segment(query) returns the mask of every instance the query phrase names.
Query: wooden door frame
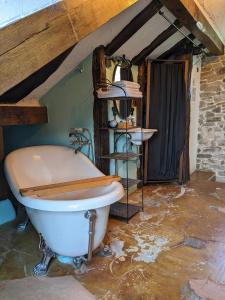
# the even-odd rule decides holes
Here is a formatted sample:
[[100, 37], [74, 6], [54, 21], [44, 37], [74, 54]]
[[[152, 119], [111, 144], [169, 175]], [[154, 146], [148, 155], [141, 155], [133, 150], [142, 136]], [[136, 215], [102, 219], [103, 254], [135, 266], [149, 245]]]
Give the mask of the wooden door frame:
[[[146, 94], [146, 120], [145, 124], [146, 128], [149, 128], [150, 124], [150, 115], [151, 93], [151, 63], [154, 62], [159, 62], [161, 61], [167, 63], [184, 63], [184, 77], [186, 89], [186, 103], [188, 100], [188, 91], [190, 84], [189, 80], [190, 68], [190, 59], [188, 59], [186, 55], [184, 58], [172, 60], [159, 60], [161, 59], [151, 60], [152, 59], [147, 60], [147, 73]], [[181, 154], [179, 165], [178, 174], [178, 180], [180, 184], [183, 183], [184, 161], [184, 153], [186, 149], [186, 147], [189, 147], [189, 130], [190, 118], [189, 114], [190, 112], [189, 111], [186, 117], [186, 124], [185, 143], [184, 148]], [[147, 177], [148, 171], [148, 160], [149, 148], [149, 144], [147, 141], [144, 146], [144, 183], [148, 183], [149, 182]], [[187, 131], [188, 129], [188, 133], [187, 135]]]

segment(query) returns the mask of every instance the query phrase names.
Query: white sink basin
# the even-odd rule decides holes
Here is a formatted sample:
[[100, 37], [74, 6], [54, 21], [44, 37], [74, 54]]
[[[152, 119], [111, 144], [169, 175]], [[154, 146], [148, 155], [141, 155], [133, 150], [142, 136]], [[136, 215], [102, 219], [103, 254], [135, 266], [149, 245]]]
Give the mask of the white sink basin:
[[131, 142], [136, 145], [138, 146], [142, 145], [143, 142], [151, 138], [156, 131], [157, 133], [157, 129], [149, 129], [138, 127], [136, 128], [127, 128], [127, 130], [125, 128], [117, 129], [117, 132], [125, 133], [128, 132], [131, 137]]

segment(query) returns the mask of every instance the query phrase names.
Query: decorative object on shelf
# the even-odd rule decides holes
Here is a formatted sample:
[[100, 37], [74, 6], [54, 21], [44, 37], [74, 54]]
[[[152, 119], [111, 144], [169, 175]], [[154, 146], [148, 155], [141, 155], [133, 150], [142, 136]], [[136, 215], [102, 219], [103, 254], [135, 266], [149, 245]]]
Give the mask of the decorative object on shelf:
[[111, 128], [116, 128], [118, 125], [117, 121], [115, 119], [113, 120], [108, 121], [108, 126]]
[[118, 124], [118, 128], [121, 129], [123, 129], [124, 127], [124, 129], [128, 127], [128, 125], [127, 121], [123, 121], [121, 120]]
[[112, 111], [114, 119], [109, 121], [108, 122], [108, 126], [111, 128], [116, 128], [118, 125], [118, 123], [116, 119], [117, 112], [114, 106], [112, 107]]

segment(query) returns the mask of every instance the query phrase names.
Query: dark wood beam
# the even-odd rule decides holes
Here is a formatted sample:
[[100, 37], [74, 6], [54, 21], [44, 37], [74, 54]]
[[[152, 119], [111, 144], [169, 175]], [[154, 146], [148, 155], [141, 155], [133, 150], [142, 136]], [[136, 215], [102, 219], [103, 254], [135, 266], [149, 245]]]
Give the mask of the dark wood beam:
[[105, 51], [104, 46], [100, 46], [94, 50], [93, 54], [92, 67], [92, 71], [94, 91], [94, 105], [93, 109], [94, 129], [95, 158], [95, 162], [97, 166], [105, 175], [109, 174], [109, 160], [104, 160], [100, 158], [103, 155], [108, 154], [110, 150], [109, 147], [109, 130], [99, 130], [103, 127], [107, 127], [108, 117], [108, 102], [99, 100], [97, 96], [96, 90], [99, 88], [99, 84], [106, 82], [106, 78]]
[[22, 99], [28, 95], [36, 88], [44, 82], [55, 72], [65, 59], [70, 53], [74, 47], [72, 47], [67, 50], [54, 59], [24, 80], [1, 95], [0, 96], [0, 103], [15, 103]]
[[[193, 0], [160, 0], [162, 4], [174, 14], [174, 15], [181, 23], [183, 25], [208, 49], [211, 54], [218, 55], [224, 55], [224, 46], [222, 42], [215, 31], [210, 24], [206, 18]], [[197, 21], [203, 26], [201, 30], [197, 25]]]
[[38, 107], [26, 106], [0, 106], [0, 126], [19, 125], [28, 125], [46, 123], [48, 122], [47, 109], [46, 107], [42, 106]]
[[162, 6], [162, 5], [158, 0], [154, 0], [137, 15], [133, 18], [129, 24], [125, 26], [121, 32], [106, 46], [106, 53], [109, 57], [110, 56], [114, 53], [134, 34], [149, 20], [159, 11]]
[[4, 199], [11, 198], [9, 189], [4, 174], [3, 169], [4, 161], [4, 145], [3, 126], [16, 125], [27, 125], [44, 123], [48, 123], [47, 108], [45, 107], [36, 107], [28, 106], [30, 107], [20, 106], [0, 106], [0, 200]]
[[57, 3], [18, 21], [0, 30], [0, 94], [2, 94], [22, 81], [78, 42], [83, 38], [135, 3], [138, 0], [94, 0], [64, 0]]
[[[170, 25], [170, 26], [152, 41], [150, 45], [149, 45], [145, 48], [137, 55], [132, 59], [132, 63], [137, 65], [139, 64], [148, 56], [159, 46], [166, 40], [174, 34], [178, 30], [172, 25]], [[175, 21], [174, 23], [179, 29], [181, 26], [179, 21]]]
[[8, 186], [4, 175], [4, 140], [4, 131], [3, 127], [0, 126], [0, 200], [4, 200], [8, 198], [9, 194], [8, 190]]

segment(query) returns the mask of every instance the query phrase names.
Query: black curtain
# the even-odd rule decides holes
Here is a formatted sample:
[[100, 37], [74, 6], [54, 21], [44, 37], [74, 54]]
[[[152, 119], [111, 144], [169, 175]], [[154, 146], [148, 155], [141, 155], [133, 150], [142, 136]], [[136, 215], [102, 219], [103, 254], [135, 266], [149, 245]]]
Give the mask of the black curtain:
[[184, 63], [182, 62], [177, 63], [153, 62], [151, 65], [150, 101], [150, 128], [154, 128], [159, 131], [149, 140], [148, 155], [148, 181], [169, 181], [178, 179], [180, 157], [185, 143], [186, 115], [186, 89], [184, 75]]

